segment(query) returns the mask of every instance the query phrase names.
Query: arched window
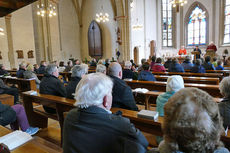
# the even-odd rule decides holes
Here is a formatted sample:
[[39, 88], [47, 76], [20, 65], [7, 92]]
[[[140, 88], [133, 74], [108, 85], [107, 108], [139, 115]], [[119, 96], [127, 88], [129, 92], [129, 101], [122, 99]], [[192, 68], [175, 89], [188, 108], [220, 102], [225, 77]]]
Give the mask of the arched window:
[[173, 46], [172, 42], [173, 36], [172, 32], [173, 28], [172, 23], [172, 6], [170, 2], [170, 0], [162, 0], [162, 41], [163, 47], [171, 47]]
[[207, 22], [206, 16], [206, 12], [197, 5], [196, 5], [189, 15], [188, 23], [187, 28], [187, 45], [190, 46], [202, 45], [206, 45], [207, 39], [207, 33], [206, 29], [207, 25], [206, 20]]
[[225, 15], [224, 28], [224, 39], [223, 43], [225, 44], [229, 44], [230, 42], [230, 0], [225, 0], [225, 9], [224, 13]]

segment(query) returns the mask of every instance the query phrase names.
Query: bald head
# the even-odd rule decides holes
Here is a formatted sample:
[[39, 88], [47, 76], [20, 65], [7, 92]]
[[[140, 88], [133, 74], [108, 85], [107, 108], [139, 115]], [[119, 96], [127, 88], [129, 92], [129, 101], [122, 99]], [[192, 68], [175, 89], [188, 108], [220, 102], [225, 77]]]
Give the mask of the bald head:
[[109, 75], [111, 75], [117, 77], [121, 79], [122, 77], [122, 69], [120, 64], [116, 62], [112, 62], [109, 66]]

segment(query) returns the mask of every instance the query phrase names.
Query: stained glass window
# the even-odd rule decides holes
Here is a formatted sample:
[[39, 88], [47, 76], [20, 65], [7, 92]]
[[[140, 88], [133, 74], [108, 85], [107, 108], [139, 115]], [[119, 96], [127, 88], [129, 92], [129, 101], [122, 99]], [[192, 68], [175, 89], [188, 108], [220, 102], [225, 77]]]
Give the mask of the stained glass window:
[[207, 27], [206, 18], [205, 11], [204, 11], [198, 6], [196, 6], [194, 10], [192, 12], [189, 17], [187, 36], [188, 36], [188, 46], [205, 45], [206, 43], [206, 25]]
[[225, 28], [224, 33], [224, 44], [230, 43], [230, 0], [225, 0], [225, 20], [224, 24]]
[[170, 0], [162, 0], [162, 43], [164, 47], [170, 47], [174, 46], [172, 44], [172, 37], [173, 39], [172, 32], [172, 6], [170, 2]]

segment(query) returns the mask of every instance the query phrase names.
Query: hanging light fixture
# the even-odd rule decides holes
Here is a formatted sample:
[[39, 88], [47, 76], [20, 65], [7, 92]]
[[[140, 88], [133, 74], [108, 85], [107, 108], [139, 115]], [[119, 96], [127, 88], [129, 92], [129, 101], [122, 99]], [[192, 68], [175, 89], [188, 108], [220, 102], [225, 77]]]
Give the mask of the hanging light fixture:
[[6, 35], [4, 33], [4, 29], [2, 28], [0, 28], [0, 35]]
[[101, 6], [101, 12], [100, 13], [96, 13], [96, 21], [100, 23], [101, 22], [108, 22], [109, 20], [109, 14], [108, 13], [104, 13], [103, 6]]
[[171, 0], [170, 2], [174, 8], [175, 7], [178, 5], [179, 7], [179, 5], [182, 6], [185, 4], [187, 4], [187, 0]]
[[132, 26], [133, 30], [141, 30], [143, 27], [143, 25], [139, 23], [138, 22], [138, 17], [136, 20], [136, 24], [135, 24]]
[[49, 5], [49, 2], [46, 8], [45, 5], [43, 3], [39, 5], [37, 5], [37, 15], [43, 17], [46, 15], [50, 16], [48, 17], [56, 16], [57, 15], [56, 11], [56, 7], [54, 6], [50, 3]]

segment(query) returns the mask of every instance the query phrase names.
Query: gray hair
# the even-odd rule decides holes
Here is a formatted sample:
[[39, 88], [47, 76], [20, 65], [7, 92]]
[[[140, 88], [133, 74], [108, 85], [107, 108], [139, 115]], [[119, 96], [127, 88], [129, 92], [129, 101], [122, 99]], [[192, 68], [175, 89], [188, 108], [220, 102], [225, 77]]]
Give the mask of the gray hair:
[[76, 88], [75, 95], [76, 102], [74, 105], [79, 107], [82, 108], [86, 108], [90, 106], [100, 106], [103, 102], [103, 100], [104, 96], [105, 96], [112, 92], [113, 83], [111, 79], [109, 77], [102, 73], [90, 73], [92, 74], [85, 75], [78, 84]]
[[88, 65], [86, 64], [81, 64], [79, 65], [75, 65], [72, 69], [72, 73], [71, 77], [82, 77], [82, 75], [84, 75], [88, 73]]
[[131, 68], [132, 64], [130, 61], [126, 61], [125, 64], [125, 68]]
[[45, 70], [47, 71], [45, 72], [51, 75], [53, 74], [53, 71], [54, 73], [57, 69], [57, 65], [53, 64], [49, 64], [46, 68]]
[[96, 72], [106, 73], [106, 66], [102, 65], [103, 64], [98, 64], [96, 68]]
[[119, 72], [122, 71], [121, 65], [120, 64], [116, 62], [112, 62], [109, 66], [108, 70], [110, 75], [118, 77], [119, 76]]
[[24, 60], [23, 63], [22, 61], [19, 65], [20, 68], [26, 68], [27, 64]]
[[212, 152], [219, 147], [222, 146], [222, 142], [220, 141], [220, 137], [223, 131], [224, 133], [223, 123], [219, 112], [218, 105], [208, 93], [199, 89], [195, 88], [184, 88], [179, 91], [172, 96], [164, 106], [164, 121], [162, 125], [162, 129], [164, 134], [164, 141], [160, 145], [159, 150], [161, 147], [168, 146], [168, 152], [180, 151], [185, 152], [195, 153]]
[[230, 77], [226, 77], [220, 82], [219, 86], [220, 92], [224, 97], [229, 98], [230, 98]]

